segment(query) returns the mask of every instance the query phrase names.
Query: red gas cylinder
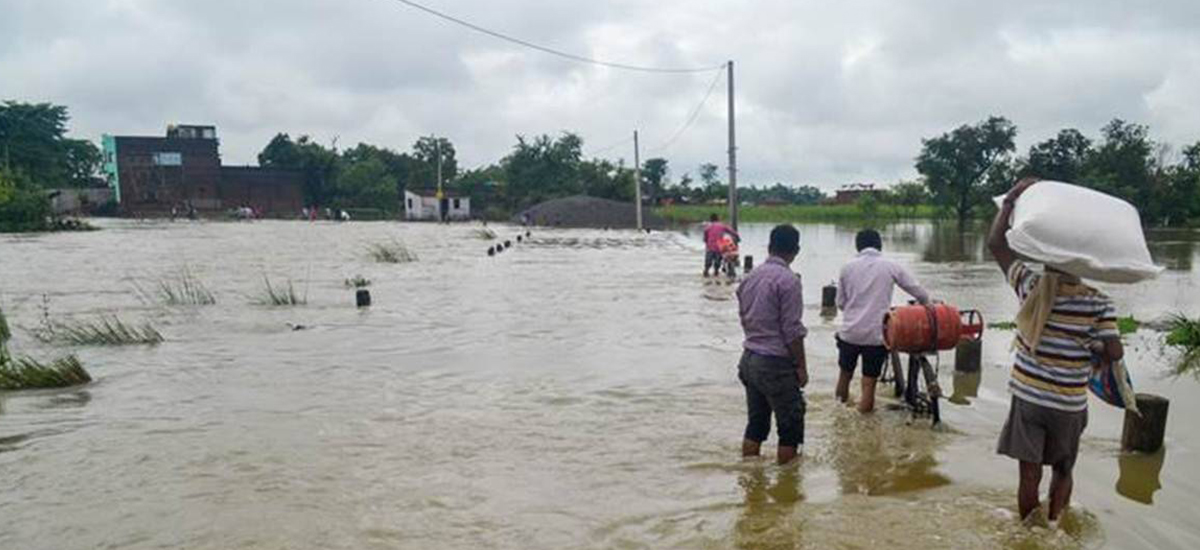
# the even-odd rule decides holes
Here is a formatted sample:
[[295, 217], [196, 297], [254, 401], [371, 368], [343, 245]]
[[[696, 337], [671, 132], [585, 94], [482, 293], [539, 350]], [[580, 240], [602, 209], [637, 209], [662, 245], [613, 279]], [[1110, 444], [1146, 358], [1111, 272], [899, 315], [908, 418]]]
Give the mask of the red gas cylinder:
[[981, 314], [975, 310], [960, 311], [951, 305], [939, 303], [937, 304], [893, 307], [884, 318], [884, 335], [885, 345], [891, 350], [907, 353], [920, 353], [954, 349], [960, 340], [981, 338], [983, 329], [983, 322]]

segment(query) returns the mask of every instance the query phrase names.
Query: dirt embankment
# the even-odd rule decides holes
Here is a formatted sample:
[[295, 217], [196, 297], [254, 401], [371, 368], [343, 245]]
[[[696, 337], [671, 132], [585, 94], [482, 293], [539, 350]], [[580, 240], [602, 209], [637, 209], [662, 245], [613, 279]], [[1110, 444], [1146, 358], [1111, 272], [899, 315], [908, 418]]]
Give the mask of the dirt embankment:
[[[532, 225], [547, 226], [600, 228], [636, 228], [636, 213], [634, 204], [586, 196], [573, 196], [543, 202], [517, 214], [513, 219], [513, 223], [522, 223], [527, 220]], [[643, 207], [643, 227], [659, 229], [666, 227], [665, 221], [653, 213], [649, 207]]]

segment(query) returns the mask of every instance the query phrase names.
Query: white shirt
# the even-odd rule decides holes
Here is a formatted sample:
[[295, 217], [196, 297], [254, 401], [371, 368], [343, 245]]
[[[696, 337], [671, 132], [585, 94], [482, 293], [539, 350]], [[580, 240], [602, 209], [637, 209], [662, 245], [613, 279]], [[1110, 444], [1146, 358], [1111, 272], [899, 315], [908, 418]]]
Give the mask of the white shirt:
[[883, 320], [891, 305], [894, 285], [898, 285], [920, 302], [925, 303], [929, 301], [929, 295], [909, 272], [898, 264], [883, 257], [879, 249], [867, 248], [859, 252], [856, 258], [844, 265], [840, 272], [837, 297], [837, 307], [843, 311], [842, 325], [837, 336], [846, 343], [863, 346], [874, 346], [883, 345]]

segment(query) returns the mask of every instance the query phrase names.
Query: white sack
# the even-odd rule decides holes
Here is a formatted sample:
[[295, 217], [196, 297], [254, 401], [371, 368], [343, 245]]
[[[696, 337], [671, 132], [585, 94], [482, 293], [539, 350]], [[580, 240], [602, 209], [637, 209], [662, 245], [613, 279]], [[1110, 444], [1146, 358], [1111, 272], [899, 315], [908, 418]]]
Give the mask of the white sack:
[[[1015, 203], [1007, 236], [1010, 247], [1020, 256], [1087, 279], [1117, 283], [1133, 283], [1155, 277], [1164, 269], [1153, 264], [1145, 240], [1138, 212], [1131, 204], [1106, 194], [1079, 186], [1053, 181], [1040, 181], [1026, 190]], [[994, 199], [999, 207], [1004, 197], [999, 195]]]

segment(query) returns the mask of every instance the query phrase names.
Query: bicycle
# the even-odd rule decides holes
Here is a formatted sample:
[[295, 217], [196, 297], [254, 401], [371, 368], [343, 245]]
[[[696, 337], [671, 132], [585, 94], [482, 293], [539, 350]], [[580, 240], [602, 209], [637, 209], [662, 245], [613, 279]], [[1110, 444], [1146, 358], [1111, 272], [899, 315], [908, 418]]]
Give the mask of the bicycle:
[[[934, 310], [936, 306], [924, 306], [928, 314], [929, 337], [928, 342], [908, 351], [907, 370], [902, 366], [900, 351], [893, 348], [889, 352], [890, 369], [886, 366], [880, 381], [893, 383], [895, 395], [912, 414], [913, 418], [931, 416], [931, 426], [937, 426], [941, 422], [939, 401], [943, 396], [938, 380], [940, 361], [938, 357], [939, 349], [948, 349], [939, 339], [939, 320]], [[949, 318], [956, 320], [948, 328], [952, 349], [954, 342], [972, 338], [981, 339], [984, 325], [982, 315], [976, 310], [959, 311], [949, 308], [953, 313]], [[929, 359], [930, 354], [936, 359], [932, 364]], [[910, 306], [916, 302], [910, 301]]]
[[[903, 404], [912, 414], [914, 418], [929, 415], [932, 419], [932, 425], [936, 426], [941, 422], [939, 400], [943, 396], [938, 381], [939, 369], [937, 365], [931, 364], [927, 357], [930, 353], [908, 353], [907, 373], [904, 373], [899, 352], [892, 349], [889, 353], [890, 371], [885, 367], [881, 382], [894, 384], [895, 397], [902, 399]], [[923, 380], [924, 388], [920, 387]]]

